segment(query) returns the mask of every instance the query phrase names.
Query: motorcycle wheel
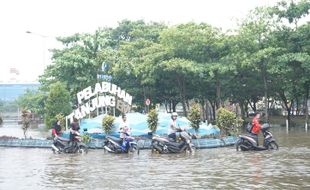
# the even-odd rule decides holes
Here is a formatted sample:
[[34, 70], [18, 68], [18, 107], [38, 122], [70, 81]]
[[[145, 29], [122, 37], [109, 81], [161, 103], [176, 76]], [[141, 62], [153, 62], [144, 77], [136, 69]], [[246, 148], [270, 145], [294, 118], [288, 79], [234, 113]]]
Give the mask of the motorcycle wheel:
[[241, 149], [241, 140], [240, 139], [236, 142], [235, 147], [236, 147], [236, 151], [242, 150]]
[[274, 141], [273, 141], [269, 143], [268, 142], [267, 149], [270, 150], [278, 150], [279, 148], [278, 144]]
[[138, 156], [139, 154], [139, 149], [137, 145], [135, 144], [130, 147], [128, 152], [131, 153], [137, 152]]
[[195, 146], [190, 146], [192, 147], [187, 147], [185, 150], [186, 154], [194, 154], [196, 150]]
[[86, 146], [82, 145], [80, 145], [78, 151], [79, 153], [84, 154], [88, 153], [88, 148]]

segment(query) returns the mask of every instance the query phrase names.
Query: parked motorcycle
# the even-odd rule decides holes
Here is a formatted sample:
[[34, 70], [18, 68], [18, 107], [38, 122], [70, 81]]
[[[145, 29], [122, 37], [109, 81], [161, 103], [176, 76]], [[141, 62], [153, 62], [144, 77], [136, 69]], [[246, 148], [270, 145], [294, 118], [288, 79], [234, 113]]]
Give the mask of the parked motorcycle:
[[192, 142], [192, 135], [188, 132], [184, 130], [178, 129], [180, 140], [179, 142], [175, 142], [175, 141], [169, 138], [167, 138], [161, 137], [157, 135], [152, 138], [152, 152], [157, 152], [162, 154], [171, 153], [179, 153], [183, 152], [194, 153], [195, 149], [194, 143], [193, 145]]
[[61, 137], [56, 137], [54, 140], [52, 147], [53, 152], [56, 153], [87, 153], [88, 151], [88, 146], [82, 142], [81, 141], [79, 137], [80, 136], [76, 136], [74, 140], [75, 141], [69, 141], [71, 140]]
[[240, 135], [235, 145], [236, 145], [236, 150], [239, 151], [239, 150], [244, 151], [249, 151], [253, 150], [253, 151], [272, 150], [277, 150], [280, 148], [273, 137], [272, 133], [269, 130], [271, 126], [268, 124], [264, 124], [261, 129], [262, 132], [264, 137], [264, 141], [263, 146], [257, 146], [257, 143], [251, 134], [245, 135]]
[[139, 153], [139, 148], [137, 144], [134, 140], [134, 137], [129, 136], [126, 132], [125, 138], [124, 142], [121, 138], [119, 138], [112, 136], [106, 136], [106, 138], [104, 144], [104, 149], [109, 152], [112, 153], [132, 153], [137, 152], [138, 155]]

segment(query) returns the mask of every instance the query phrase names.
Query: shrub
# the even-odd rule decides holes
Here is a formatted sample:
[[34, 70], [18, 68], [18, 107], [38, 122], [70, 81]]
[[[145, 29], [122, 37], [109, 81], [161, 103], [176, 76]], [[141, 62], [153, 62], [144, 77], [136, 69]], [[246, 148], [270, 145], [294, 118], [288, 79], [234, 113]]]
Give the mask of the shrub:
[[221, 108], [217, 110], [216, 124], [220, 129], [222, 134], [227, 135], [233, 135], [237, 134], [238, 130], [242, 125], [243, 121], [242, 119], [237, 117], [235, 113], [228, 110], [224, 108]]
[[86, 144], [90, 142], [91, 140], [91, 138], [89, 134], [82, 134], [81, 137], [81, 141]]
[[102, 122], [102, 126], [105, 133], [107, 134], [111, 133], [113, 126], [113, 122], [114, 124], [115, 117], [114, 117], [110, 115], [106, 115], [103, 119]]
[[2, 125], [3, 121], [2, 117], [0, 115], [0, 125]]
[[157, 130], [158, 122], [158, 114], [155, 109], [151, 109], [148, 114], [147, 123], [148, 121], [148, 128], [153, 132], [155, 132]]
[[200, 122], [201, 122], [201, 116], [200, 118], [201, 113], [200, 110], [199, 105], [195, 103], [191, 108], [189, 115], [189, 119], [191, 123], [191, 127], [194, 129], [196, 130], [194, 131], [198, 131]]

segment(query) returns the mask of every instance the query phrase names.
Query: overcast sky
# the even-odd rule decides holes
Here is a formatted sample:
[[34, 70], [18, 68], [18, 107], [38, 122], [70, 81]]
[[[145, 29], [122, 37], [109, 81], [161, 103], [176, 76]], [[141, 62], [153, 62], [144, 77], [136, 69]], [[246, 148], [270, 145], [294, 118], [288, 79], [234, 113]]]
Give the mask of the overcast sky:
[[[0, 83], [15, 77], [14, 74], [10, 73], [10, 68], [17, 68], [19, 72], [18, 80], [25, 81], [35, 81], [39, 75], [43, 73], [44, 64], [50, 64], [50, 55], [47, 50], [56, 47], [60, 47], [54, 38], [57, 36], [67, 36], [76, 33], [91, 33], [100, 27], [108, 26], [113, 27], [117, 26], [118, 22], [124, 19], [135, 20], [142, 19], [146, 21], [153, 21], [162, 22], [171, 25], [193, 21], [198, 23], [203, 22], [208, 23], [214, 26], [223, 28], [224, 30], [235, 27], [238, 19], [244, 18], [248, 12], [258, 6], [270, 5], [275, 4], [276, 0], [1, 0], [0, 5]], [[32, 33], [25, 33], [29, 31]]]

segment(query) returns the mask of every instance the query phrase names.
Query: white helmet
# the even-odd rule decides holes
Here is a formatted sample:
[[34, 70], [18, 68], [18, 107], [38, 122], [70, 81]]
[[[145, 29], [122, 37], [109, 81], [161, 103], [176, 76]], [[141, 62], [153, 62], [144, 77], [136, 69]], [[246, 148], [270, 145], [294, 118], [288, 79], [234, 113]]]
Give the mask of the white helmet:
[[173, 116], [177, 117], [179, 115], [175, 112], [174, 111], [171, 115], [171, 117], [175, 117]]

